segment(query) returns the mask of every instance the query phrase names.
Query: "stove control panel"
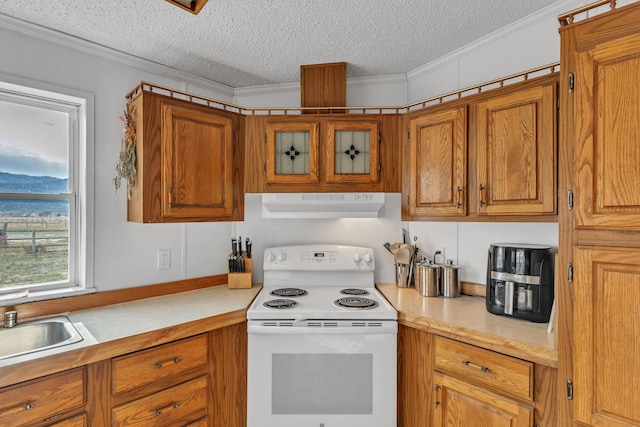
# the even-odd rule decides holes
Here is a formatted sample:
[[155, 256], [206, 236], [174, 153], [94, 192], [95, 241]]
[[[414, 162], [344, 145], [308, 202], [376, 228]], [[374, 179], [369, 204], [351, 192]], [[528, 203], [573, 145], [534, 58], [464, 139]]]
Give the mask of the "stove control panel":
[[373, 248], [339, 245], [299, 245], [268, 248], [264, 251], [264, 270], [329, 270], [333, 271], [342, 270], [361, 270], [374, 271], [375, 267]]

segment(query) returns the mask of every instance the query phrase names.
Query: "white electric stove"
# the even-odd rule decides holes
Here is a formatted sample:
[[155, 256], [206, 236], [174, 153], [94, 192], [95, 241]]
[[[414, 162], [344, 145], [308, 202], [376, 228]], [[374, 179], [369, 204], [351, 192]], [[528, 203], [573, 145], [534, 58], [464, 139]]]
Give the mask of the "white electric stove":
[[248, 310], [248, 427], [349, 427], [355, 425], [366, 425], [370, 427], [396, 427], [396, 364], [397, 312], [376, 289], [374, 281], [375, 262], [373, 248], [339, 245], [304, 245], [267, 248], [264, 254], [264, 286]]

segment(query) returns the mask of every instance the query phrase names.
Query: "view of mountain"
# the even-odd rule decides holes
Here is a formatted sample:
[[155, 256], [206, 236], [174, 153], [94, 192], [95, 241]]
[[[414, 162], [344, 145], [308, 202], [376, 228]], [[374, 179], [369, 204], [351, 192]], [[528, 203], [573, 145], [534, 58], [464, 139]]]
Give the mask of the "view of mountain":
[[[0, 172], [0, 193], [38, 193], [55, 194], [68, 192], [68, 179], [64, 179], [47, 176], [35, 176]], [[55, 216], [68, 214], [68, 202], [64, 200], [0, 200], [0, 216]]]
[[36, 193], [59, 193], [68, 192], [68, 179], [64, 179], [47, 176], [35, 176], [0, 172], [0, 192]]

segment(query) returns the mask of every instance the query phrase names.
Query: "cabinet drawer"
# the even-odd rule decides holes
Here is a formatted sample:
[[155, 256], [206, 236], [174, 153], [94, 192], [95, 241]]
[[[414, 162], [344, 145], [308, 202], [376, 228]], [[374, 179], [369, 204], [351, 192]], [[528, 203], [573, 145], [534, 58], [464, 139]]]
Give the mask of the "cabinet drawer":
[[113, 373], [112, 392], [116, 394], [127, 391], [168, 378], [198, 367], [206, 365], [207, 361], [207, 338], [205, 334], [195, 337], [164, 345], [113, 359], [112, 366]]
[[86, 427], [88, 426], [86, 413], [84, 413], [79, 415], [66, 419], [50, 425], [47, 427]]
[[532, 363], [440, 337], [435, 337], [435, 369], [446, 372], [459, 375], [466, 380], [470, 380], [527, 400], [533, 400], [533, 374], [534, 364]]
[[207, 396], [207, 379], [205, 375], [137, 400], [118, 406], [112, 410], [113, 427], [128, 426], [149, 426], [153, 425], [160, 426], [178, 425], [181, 419], [185, 419], [200, 410], [202, 412], [197, 416], [201, 417], [206, 414]]
[[80, 408], [86, 403], [86, 398], [84, 380], [84, 368], [79, 368], [7, 388], [0, 392], [0, 425], [22, 426], [31, 424], [60, 416], [66, 412]]
[[199, 419], [188, 424], [183, 427], [208, 427], [209, 425], [208, 417], [204, 417], [200, 419]]

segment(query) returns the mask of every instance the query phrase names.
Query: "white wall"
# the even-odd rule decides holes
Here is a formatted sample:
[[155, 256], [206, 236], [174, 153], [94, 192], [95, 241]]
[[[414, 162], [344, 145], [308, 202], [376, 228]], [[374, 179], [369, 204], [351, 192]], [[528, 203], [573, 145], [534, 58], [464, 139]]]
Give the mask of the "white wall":
[[[170, 87], [190, 91], [223, 100], [232, 101], [233, 89], [206, 81], [88, 44], [33, 26], [20, 25], [21, 31], [11, 30], [16, 21], [0, 16], [0, 72], [5, 79], [13, 83], [28, 85], [32, 81], [39, 81], [54, 85], [93, 93], [95, 105], [94, 124], [95, 134], [94, 163], [87, 168], [95, 174], [94, 187], [95, 204], [94, 231], [94, 285], [99, 291], [225, 273], [227, 247], [217, 244], [231, 234], [232, 223], [153, 225], [126, 222], [126, 191], [122, 189], [115, 195], [111, 184], [121, 142], [122, 124], [116, 115], [125, 109], [125, 95], [143, 80]], [[157, 271], [156, 266], [156, 252], [157, 248], [171, 248], [171, 269]]]
[[[378, 266], [376, 281], [393, 282], [393, 261], [382, 247], [383, 242], [400, 240], [402, 226], [418, 237], [418, 245], [428, 252], [444, 248], [446, 256], [462, 264], [461, 279], [483, 283], [488, 244], [498, 241], [542, 243], [557, 245], [557, 224], [514, 224], [401, 222], [399, 195], [388, 195], [385, 217], [377, 220], [322, 220], [290, 222], [260, 219], [258, 196], [248, 195], [244, 222], [235, 223], [181, 224], [136, 224], [127, 222], [125, 190], [114, 194], [111, 182], [120, 145], [121, 123], [116, 116], [125, 106], [124, 95], [143, 80], [249, 107], [271, 106], [298, 107], [300, 101], [298, 84], [232, 89], [222, 85], [182, 73], [8, 18], [0, 15], [0, 73], [19, 84], [34, 80], [93, 93], [95, 97], [95, 189], [94, 285], [100, 291], [225, 273], [230, 236], [240, 234], [254, 238], [256, 258], [261, 260], [262, 248], [273, 245], [321, 241], [370, 246], [376, 251]], [[401, 105], [559, 60], [559, 41], [556, 16], [587, 2], [562, 0], [532, 17], [516, 23], [459, 51], [403, 75], [348, 80], [347, 96], [349, 106], [372, 106]], [[159, 247], [172, 249], [171, 269], [156, 271], [156, 251]]]

